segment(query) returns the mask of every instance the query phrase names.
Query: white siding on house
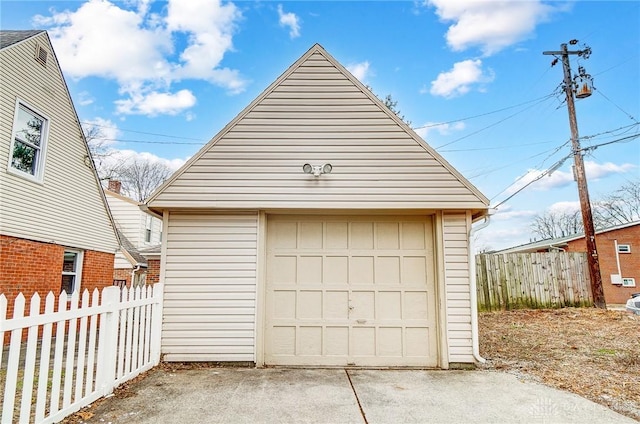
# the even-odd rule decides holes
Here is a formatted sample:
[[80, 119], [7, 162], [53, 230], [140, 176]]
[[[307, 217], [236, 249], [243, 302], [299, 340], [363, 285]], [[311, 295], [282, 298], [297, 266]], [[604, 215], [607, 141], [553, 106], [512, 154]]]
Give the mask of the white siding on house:
[[[368, 90], [320, 47], [316, 45], [286, 72], [179, 171], [147, 202], [151, 208], [189, 207], [194, 208], [389, 209], [486, 209], [486, 199], [391, 112]], [[332, 164], [333, 172], [317, 177], [302, 172], [305, 162], [313, 165]]]
[[[118, 246], [117, 241], [96, 175], [88, 164], [88, 150], [62, 75], [45, 32], [0, 51], [0, 143], [0, 233], [15, 237], [54, 243], [77, 248], [114, 253]], [[17, 98], [40, 111], [50, 119], [45, 161], [43, 183], [35, 182], [8, 172], [12, 128]], [[34, 54], [39, 43], [49, 52], [46, 68], [36, 61]]]
[[258, 214], [254, 212], [221, 214], [205, 213], [170, 213], [168, 227], [166, 231], [166, 251], [164, 309], [162, 340], [162, 351], [167, 361], [255, 361], [255, 317]]
[[[138, 202], [131, 199], [105, 189], [105, 194], [114, 219], [118, 228], [133, 245], [137, 248], [142, 248], [161, 244], [162, 221], [159, 219], [141, 210]], [[147, 219], [151, 219], [151, 237], [148, 243], [145, 238]]]
[[466, 213], [443, 213], [443, 222], [444, 268], [445, 276], [447, 335], [449, 350], [449, 362], [474, 362], [472, 345], [471, 308], [470, 297], [469, 244], [468, 237], [470, 221]]

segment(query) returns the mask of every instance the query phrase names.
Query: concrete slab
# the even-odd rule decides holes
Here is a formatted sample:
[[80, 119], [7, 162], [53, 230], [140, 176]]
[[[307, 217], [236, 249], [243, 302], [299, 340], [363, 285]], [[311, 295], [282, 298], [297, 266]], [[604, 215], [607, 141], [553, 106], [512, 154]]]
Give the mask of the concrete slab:
[[170, 372], [158, 369], [151, 371], [146, 378], [130, 388], [137, 394], [124, 398], [111, 398], [90, 411], [96, 414], [86, 423], [138, 423], [145, 424], [223, 423], [227, 424], [240, 423], [362, 423], [362, 416], [344, 370], [266, 369], [230, 368], [214, 368]]
[[598, 423], [637, 423], [635, 421], [577, 395], [529, 382], [524, 382], [509, 374], [483, 371], [431, 371], [425, 372], [390, 370], [350, 370], [349, 374], [368, 423], [524, 423], [528, 424], [541, 423]]
[[149, 372], [145, 378], [131, 385], [125, 397], [114, 396], [88, 409], [93, 415], [86, 423], [229, 423], [363, 423], [374, 424], [397, 423], [619, 423], [635, 423], [635, 421], [578, 396], [536, 384], [520, 381], [513, 375], [483, 371], [356, 370], [332, 369], [279, 369], [211, 368], [173, 371], [158, 368]]

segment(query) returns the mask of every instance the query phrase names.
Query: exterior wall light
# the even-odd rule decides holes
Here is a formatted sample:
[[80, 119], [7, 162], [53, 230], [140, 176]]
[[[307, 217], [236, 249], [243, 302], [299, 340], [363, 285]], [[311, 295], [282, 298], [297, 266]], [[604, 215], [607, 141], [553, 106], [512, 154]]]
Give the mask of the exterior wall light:
[[312, 165], [307, 163], [303, 165], [303, 171], [308, 174], [312, 174], [316, 177], [318, 177], [322, 174], [327, 174], [331, 173], [332, 169], [332, 165], [330, 164], [316, 165]]

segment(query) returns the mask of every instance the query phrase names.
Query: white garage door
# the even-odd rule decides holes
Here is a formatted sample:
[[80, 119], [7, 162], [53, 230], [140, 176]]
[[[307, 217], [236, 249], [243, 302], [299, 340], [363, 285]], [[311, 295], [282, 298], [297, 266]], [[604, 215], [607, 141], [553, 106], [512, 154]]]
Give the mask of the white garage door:
[[432, 222], [430, 217], [334, 217], [269, 215], [267, 234], [267, 275], [265, 337], [265, 361], [267, 365], [437, 366], [437, 349], [434, 287]]

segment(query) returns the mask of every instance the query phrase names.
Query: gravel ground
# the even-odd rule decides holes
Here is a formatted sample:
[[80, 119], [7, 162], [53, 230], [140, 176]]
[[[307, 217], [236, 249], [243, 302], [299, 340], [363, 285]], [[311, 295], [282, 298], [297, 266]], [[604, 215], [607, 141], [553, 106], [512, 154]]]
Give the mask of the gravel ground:
[[480, 313], [479, 320], [481, 354], [487, 361], [483, 368], [513, 373], [559, 389], [570, 391], [632, 418], [640, 421], [640, 316], [621, 311], [601, 310], [594, 308], [567, 308], [554, 310], [520, 310]]

